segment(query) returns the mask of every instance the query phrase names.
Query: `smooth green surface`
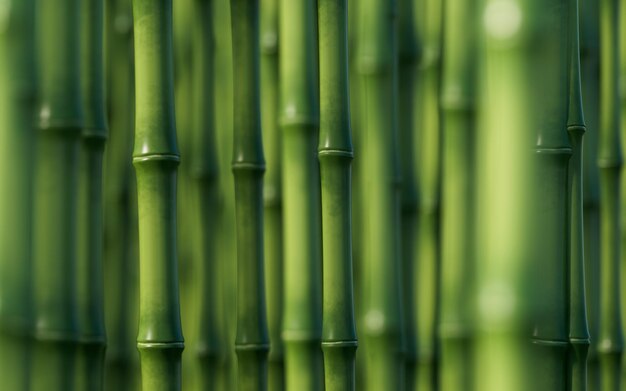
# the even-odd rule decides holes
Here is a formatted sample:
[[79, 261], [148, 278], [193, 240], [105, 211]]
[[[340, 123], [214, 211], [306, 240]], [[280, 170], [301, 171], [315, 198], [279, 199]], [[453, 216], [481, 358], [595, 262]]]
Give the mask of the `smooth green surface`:
[[318, 5], [318, 17], [320, 96], [320, 131], [318, 151], [321, 181], [323, 261], [323, 300], [322, 345], [324, 360], [325, 390], [355, 390], [355, 354], [357, 343], [354, 308], [352, 253], [352, 195], [351, 166], [353, 155], [351, 138], [348, 66], [348, 17], [347, 0], [319, 0]]

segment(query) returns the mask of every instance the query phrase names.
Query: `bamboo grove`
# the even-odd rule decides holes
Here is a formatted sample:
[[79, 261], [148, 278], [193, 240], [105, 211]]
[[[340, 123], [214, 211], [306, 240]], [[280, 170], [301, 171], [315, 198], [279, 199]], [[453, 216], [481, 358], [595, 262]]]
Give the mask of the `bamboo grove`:
[[625, 389], [626, 266], [626, 176], [622, 155], [626, 142], [626, 3], [618, 0], [0, 0], [0, 390], [257, 390], [584, 391]]

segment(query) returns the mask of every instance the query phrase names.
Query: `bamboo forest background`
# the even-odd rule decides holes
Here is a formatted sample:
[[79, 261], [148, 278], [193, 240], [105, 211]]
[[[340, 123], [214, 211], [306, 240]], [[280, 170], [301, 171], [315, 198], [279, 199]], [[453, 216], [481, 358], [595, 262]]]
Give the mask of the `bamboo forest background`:
[[626, 134], [626, 3], [612, 0], [0, 0], [0, 390], [427, 390], [626, 390], [623, 326], [626, 267], [626, 179], [622, 165]]

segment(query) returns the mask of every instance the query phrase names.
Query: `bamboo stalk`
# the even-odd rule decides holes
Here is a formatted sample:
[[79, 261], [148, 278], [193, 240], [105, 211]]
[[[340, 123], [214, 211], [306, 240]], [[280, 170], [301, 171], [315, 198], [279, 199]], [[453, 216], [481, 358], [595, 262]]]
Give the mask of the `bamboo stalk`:
[[104, 356], [106, 343], [104, 319], [102, 250], [103, 246], [102, 199], [102, 175], [104, 148], [107, 135], [107, 125], [105, 109], [104, 74], [104, 3], [100, 0], [84, 2], [82, 7], [81, 40], [82, 92], [84, 112], [84, 127], [82, 131], [82, 142], [79, 159], [78, 250], [77, 280], [78, 284], [78, 315], [80, 343], [78, 354], [77, 389], [99, 390], [103, 387]]
[[325, 390], [355, 390], [355, 357], [357, 345], [354, 310], [352, 265], [351, 166], [353, 156], [350, 125], [348, 59], [348, 6], [346, 0], [319, 0], [318, 5], [320, 100], [320, 132], [318, 153], [320, 164], [322, 207], [323, 263], [323, 314], [322, 347], [324, 354]]
[[443, 154], [441, 238], [441, 317], [438, 331], [441, 341], [440, 383], [442, 389], [471, 389], [473, 370], [472, 348], [473, 342], [472, 307], [470, 299], [473, 287], [474, 269], [473, 258], [474, 235], [473, 222], [475, 218], [473, 205], [474, 181], [475, 101], [476, 41], [475, 36], [476, 2], [464, 0], [458, 1], [450, 0], [444, 3], [444, 31], [441, 98], [442, 120], [442, 144]]
[[271, 344], [268, 359], [269, 364], [268, 375], [268, 389], [280, 391], [285, 388], [284, 359], [284, 347], [281, 335], [283, 312], [283, 296], [284, 292], [283, 275], [283, 218], [281, 153], [282, 148], [278, 122], [279, 44], [279, 1], [269, 0], [262, 3], [260, 12], [261, 78], [261, 109], [263, 141], [267, 159], [266, 163], [267, 169], [264, 180], [264, 220], [266, 287], [268, 324]]
[[360, 3], [358, 54], [358, 68], [361, 76], [363, 128], [366, 136], [364, 157], [368, 176], [364, 183], [369, 192], [365, 196], [366, 224], [364, 262], [366, 266], [366, 277], [363, 340], [368, 350], [367, 372], [366, 376], [368, 389], [377, 390], [388, 388], [401, 390], [404, 373], [404, 358], [399, 236], [400, 186], [398, 157], [396, 153], [397, 135], [397, 40], [395, 19], [396, 1], [371, 0]]
[[6, 16], [10, 21], [0, 35], [0, 122], [0, 182], [5, 190], [0, 192], [0, 347], [0, 365], [3, 375], [3, 387], [10, 389], [28, 389], [31, 360], [30, 338], [33, 328], [33, 288], [32, 279], [33, 265], [31, 248], [32, 242], [32, 217], [34, 154], [36, 142], [33, 122], [37, 88], [35, 74], [35, 6], [33, 1], [13, 1], [6, 3], [9, 12]]
[[587, 359], [590, 342], [590, 337], [587, 319], [587, 311], [585, 285], [584, 236], [583, 209], [583, 138], [586, 128], [583, 111], [580, 67], [579, 18], [578, 0], [571, 0], [569, 5], [571, 14], [570, 21], [570, 44], [569, 53], [570, 85], [569, 89], [568, 130], [572, 147], [572, 154], [569, 167], [570, 215], [570, 297], [569, 322], [571, 390], [587, 390]]
[[321, 315], [321, 261], [319, 165], [315, 154], [319, 133], [319, 117], [318, 88], [316, 16], [315, 2], [283, 0], [280, 4], [280, 86], [282, 145], [284, 218], [284, 309], [282, 334], [285, 346], [285, 379], [287, 389], [316, 390], [321, 388], [323, 380], [322, 353], [320, 347], [322, 322]]
[[622, 328], [620, 300], [620, 200], [619, 177], [622, 164], [619, 129], [618, 90], [619, 62], [619, 36], [618, 31], [619, 1], [603, 0], [599, 2], [600, 22], [600, 116], [598, 162], [600, 174], [600, 309], [598, 355], [599, 353], [601, 375], [600, 384], [603, 390], [620, 390], [620, 365], [624, 342]]
[[192, 44], [194, 56], [193, 69], [194, 79], [193, 114], [193, 132], [191, 156], [191, 188], [195, 213], [194, 245], [199, 277], [197, 281], [199, 325], [197, 348], [198, 369], [200, 389], [207, 390], [218, 389], [224, 383], [222, 367], [225, 359], [224, 333], [220, 319], [222, 279], [216, 250], [218, 246], [216, 238], [217, 226], [216, 222], [219, 209], [218, 188], [218, 167], [215, 142], [214, 99], [214, 86], [213, 82], [214, 62], [213, 21], [212, 0], [196, 0], [192, 11], [194, 18]]
[[135, 47], [136, 106], [135, 143], [133, 158], [137, 179], [139, 227], [140, 265], [140, 319], [137, 343], [141, 358], [142, 390], [176, 390], [181, 388], [181, 354], [184, 346], [180, 320], [176, 244], [176, 174], [179, 158], [176, 142], [173, 88], [172, 17], [172, 0], [133, 0], [133, 7]]
[[78, 164], [81, 130], [84, 124], [80, 82], [80, 44], [78, 32], [80, 25], [80, 2], [76, 0], [67, 0], [59, 2], [40, 2], [38, 10], [40, 99], [39, 106], [39, 136], [36, 167], [34, 217], [34, 280], [36, 339], [34, 371], [32, 390], [55, 389], [73, 390], [76, 348], [79, 337], [76, 268], [76, 221], [78, 186]]
[[260, 115], [259, 44], [258, 40], [259, 24], [259, 9], [258, 0], [231, 0], [231, 12], [233, 64], [234, 120], [233, 154], [232, 167], [235, 183], [235, 201], [237, 240], [237, 333], [235, 345], [238, 362], [238, 389], [243, 390], [265, 390], [267, 386], [267, 356], [269, 349], [269, 342], [266, 315], [264, 278], [263, 239], [262, 181], [265, 168], [263, 152]]

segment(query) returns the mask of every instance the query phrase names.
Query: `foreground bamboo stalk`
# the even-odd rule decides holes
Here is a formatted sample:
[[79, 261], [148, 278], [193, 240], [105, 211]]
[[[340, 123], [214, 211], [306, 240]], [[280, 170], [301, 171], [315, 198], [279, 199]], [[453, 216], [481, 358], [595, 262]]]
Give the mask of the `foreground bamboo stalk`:
[[260, 116], [259, 44], [258, 40], [259, 24], [259, 9], [258, 0], [231, 0], [232, 47], [233, 51], [234, 127], [232, 168], [235, 182], [235, 203], [237, 238], [237, 333], [235, 345], [238, 362], [238, 389], [243, 390], [265, 390], [267, 386], [267, 357], [269, 349], [269, 342], [266, 317], [264, 275], [262, 182], [265, 165], [263, 151]]
[[261, 99], [263, 142], [266, 153], [267, 170], [264, 180], [264, 227], [267, 310], [269, 333], [271, 344], [268, 359], [269, 364], [268, 375], [268, 389], [279, 391], [285, 389], [284, 358], [284, 346], [281, 334], [283, 314], [284, 289], [283, 270], [283, 222], [282, 177], [281, 136], [278, 124], [279, 42], [279, 0], [265, 0], [261, 6], [260, 26], [261, 64]]
[[572, 147], [572, 156], [570, 160], [569, 173], [570, 209], [570, 295], [569, 324], [571, 383], [572, 390], [587, 390], [587, 360], [590, 341], [590, 337], [587, 320], [587, 311], [585, 285], [585, 279], [583, 205], [583, 136], [586, 130], [583, 112], [580, 67], [579, 22], [578, 0], [571, 0], [569, 5], [571, 14], [570, 23], [570, 45], [569, 62], [570, 76], [568, 120], [568, 130]]
[[77, 262], [76, 221], [78, 186], [78, 162], [81, 132], [84, 123], [80, 83], [79, 35], [75, 33], [80, 29], [80, 2], [76, 0], [65, 0], [58, 2], [39, 2], [38, 14], [40, 104], [38, 124], [39, 128], [35, 184], [34, 227], [34, 280], [36, 340], [34, 371], [32, 390], [57, 389], [72, 390], [76, 367], [75, 359], [77, 343], [79, 339], [76, 273]]
[[184, 346], [180, 320], [176, 244], [176, 174], [179, 158], [176, 142], [173, 88], [172, 17], [172, 0], [133, 0], [133, 9], [135, 48], [136, 105], [135, 142], [133, 157], [137, 180], [140, 260], [140, 320], [137, 344], [141, 357], [142, 390], [178, 390], [181, 386], [181, 354]]
[[0, 33], [0, 122], [0, 181], [4, 190], [0, 192], [0, 347], [0, 366], [3, 376], [2, 383], [4, 388], [17, 390], [28, 389], [31, 354], [29, 343], [33, 326], [33, 307], [32, 280], [33, 264], [31, 247], [32, 243], [33, 159], [36, 141], [33, 123], [37, 88], [35, 81], [35, 22], [34, 1], [23, 1], [17, 0], [6, 3], [10, 9], [10, 25]]
[[320, 344], [322, 323], [321, 258], [319, 164], [315, 153], [318, 139], [319, 119], [317, 54], [316, 14], [315, 2], [310, 0], [302, 1], [281, 0], [280, 5], [280, 45], [281, 49], [280, 64], [280, 116], [282, 135], [282, 156], [284, 216], [284, 293], [283, 336], [285, 347], [285, 364], [286, 388], [296, 390], [320, 390], [323, 382], [322, 355]]
[[619, 180], [622, 163], [619, 129], [619, 112], [618, 107], [619, 47], [618, 21], [620, 2], [613, 0], [603, 0], [599, 2], [600, 22], [600, 113], [599, 136], [598, 165], [600, 173], [600, 311], [598, 352], [600, 361], [600, 385], [602, 390], [620, 390], [621, 356], [624, 344], [621, 318], [620, 281], [620, 195]]
[[318, 0], [320, 102], [320, 132], [318, 152], [320, 164], [322, 208], [323, 262], [323, 314], [322, 347], [324, 354], [325, 390], [355, 390], [355, 357], [357, 341], [354, 312], [352, 264], [351, 193], [351, 164], [353, 156], [350, 128], [347, 25], [348, 13], [346, 0]]
[[190, 176], [192, 180], [191, 187], [194, 210], [195, 254], [199, 271], [197, 285], [199, 323], [197, 349], [198, 368], [200, 389], [207, 390], [219, 389], [224, 382], [222, 369], [225, 359], [224, 332], [221, 320], [220, 306], [222, 283], [221, 271], [217, 251], [218, 244], [216, 237], [219, 206], [218, 191], [218, 174], [217, 152], [215, 143], [214, 98], [214, 85], [213, 80], [214, 64], [213, 17], [211, 0], [196, 0], [193, 5], [194, 17], [192, 42], [193, 52], [193, 76], [194, 74], [192, 140]]
[[474, 234], [473, 223], [475, 218], [473, 205], [474, 181], [475, 98], [476, 44], [475, 34], [476, 2], [465, 0], [447, 0], [444, 5], [445, 28], [443, 45], [442, 84], [441, 100], [442, 110], [442, 146], [443, 152], [441, 239], [441, 315], [438, 332], [441, 339], [440, 385], [443, 390], [471, 389], [473, 371], [472, 362], [472, 307], [471, 296], [474, 272], [473, 258]]
[[102, 248], [103, 250], [102, 193], [102, 174], [104, 149], [107, 136], [107, 125], [105, 107], [104, 76], [104, 2], [100, 0], [82, 2], [81, 26], [82, 92], [84, 112], [84, 126], [82, 130], [82, 143], [79, 161], [78, 248], [78, 265], [77, 269], [79, 334], [81, 341], [78, 354], [77, 389], [94, 390], [102, 389], [106, 338], [104, 320]]
[[363, 340], [368, 350], [367, 373], [367, 388], [374, 390], [402, 388], [404, 373], [404, 359], [399, 236], [399, 206], [399, 157], [396, 152], [397, 136], [397, 39], [395, 19], [396, 1], [369, 0], [360, 3], [358, 54], [358, 68], [362, 82], [362, 112], [366, 142], [364, 156], [367, 174], [365, 187], [369, 193], [365, 195], [366, 227], [364, 261], [366, 270]]

